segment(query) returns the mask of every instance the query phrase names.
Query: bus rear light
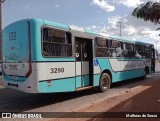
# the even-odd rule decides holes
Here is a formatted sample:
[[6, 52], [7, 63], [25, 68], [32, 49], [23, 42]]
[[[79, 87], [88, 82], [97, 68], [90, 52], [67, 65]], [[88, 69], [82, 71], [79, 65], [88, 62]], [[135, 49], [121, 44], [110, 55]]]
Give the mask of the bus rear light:
[[51, 80], [47, 80], [47, 83], [51, 83]]
[[52, 86], [51, 80], [47, 80], [48, 86]]

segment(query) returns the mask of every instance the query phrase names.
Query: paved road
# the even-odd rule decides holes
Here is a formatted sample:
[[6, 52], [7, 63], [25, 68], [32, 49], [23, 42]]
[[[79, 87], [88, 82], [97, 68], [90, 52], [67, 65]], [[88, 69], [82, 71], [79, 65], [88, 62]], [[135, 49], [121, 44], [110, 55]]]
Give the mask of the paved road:
[[107, 92], [103, 93], [97, 93], [97, 92], [93, 90], [89, 90], [76, 93], [72, 92], [73, 93], [66, 93], [46, 94], [28, 94], [10, 89], [0, 86], [0, 111], [7, 112], [69, 112], [88, 105], [101, 101], [119, 94], [131, 89], [140, 85], [143, 85], [152, 81], [157, 81], [160, 77], [160, 64], [156, 65], [156, 70], [159, 71], [159, 72], [149, 76], [146, 80], [137, 80], [139, 79], [130, 80], [126, 82], [117, 83], [113, 85], [111, 89]]

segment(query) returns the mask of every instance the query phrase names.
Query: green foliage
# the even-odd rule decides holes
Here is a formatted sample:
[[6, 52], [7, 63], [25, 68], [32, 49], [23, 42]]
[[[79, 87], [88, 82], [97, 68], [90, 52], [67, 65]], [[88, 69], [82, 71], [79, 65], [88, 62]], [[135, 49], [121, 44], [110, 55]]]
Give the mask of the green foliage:
[[139, 19], [143, 19], [145, 21], [150, 21], [156, 24], [160, 24], [160, 3], [156, 2], [152, 2], [150, 1], [145, 4], [142, 4], [133, 10], [135, 11], [132, 12], [132, 16], [137, 17]]

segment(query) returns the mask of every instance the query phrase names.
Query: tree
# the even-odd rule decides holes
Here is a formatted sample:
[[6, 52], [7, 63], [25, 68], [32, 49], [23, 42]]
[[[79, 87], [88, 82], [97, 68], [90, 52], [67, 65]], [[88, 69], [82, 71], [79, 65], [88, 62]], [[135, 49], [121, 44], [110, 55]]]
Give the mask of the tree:
[[[156, 24], [160, 24], [160, 3], [156, 2], [152, 2], [150, 1], [145, 4], [142, 4], [137, 7], [137, 9], [136, 7], [132, 13], [132, 16], [137, 17], [139, 19], [143, 19], [145, 21], [150, 21]], [[156, 29], [159, 30], [160, 28]]]

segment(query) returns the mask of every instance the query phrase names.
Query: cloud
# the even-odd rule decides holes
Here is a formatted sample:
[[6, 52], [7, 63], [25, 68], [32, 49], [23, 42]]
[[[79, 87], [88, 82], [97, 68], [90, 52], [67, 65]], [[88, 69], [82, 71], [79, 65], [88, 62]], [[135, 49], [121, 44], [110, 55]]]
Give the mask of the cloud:
[[59, 8], [61, 6], [57, 4], [53, 6], [56, 8]]
[[38, 8], [35, 7], [31, 5], [26, 4], [28, 5], [26, 5], [23, 7], [27, 10], [26, 11], [38, 12]]
[[119, 28], [119, 25], [118, 27], [119, 23], [117, 22], [123, 22], [121, 21], [126, 22], [127, 22], [127, 18], [126, 20], [125, 18], [118, 15], [117, 16], [113, 16], [107, 19], [109, 20], [107, 21], [109, 25], [110, 26], [115, 29]]
[[109, 32], [113, 32], [111, 33], [119, 35], [120, 27], [118, 22], [120, 21], [122, 22], [121, 26], [122, 32], [122, 36], [123, 36], [140, 39], [140, 38], [144, 40], [145, 39], [149, 41], [150, 40], [156, 41], [159, 38], [158, 33], [156, 30], [156, 26], [151, 23], [142, 21], [143, 20], [139, 20], [129, 15], [119, 16], [118, 14], [117, 16], [113, 16], [109, 18], [108, 17], [107, 24], [104, 26], [110, 26], [109, 30], [107, 31]]
[[114, 11], [115, 10], [115, 6], [114, 6], [110, 4], [109, 4], [107, 0], [92, 0], [92, 4], [94, 4], [101, 8], [102, 9], [108, 12]]
[[152, 40], [154, 45], [155, 45], [155, 49], [157, 49], [160, 54], [160, 35], [159, 37], [160, 32], [158, 31], [147, 29], [146, 29], [141, 33], [144, 34], [144, 37], [148, 38], [148, 42], [150, 40]]
[[25, 5], [25, 7], [24, 5], [25, 9], [29, 9], [30, 7], [30, 5]]
[[145, 22], [141, 20], [139, 20], [135, 18], [130, 15], [123, 15], [125, 16], [115, 15], [117, 16], [112, 16], [107, 19], [106, 21], [99, 25], [93, 25], [87, 28], [95, 30], [99, 32], [111, 35], [118, 35], [119, 37], [120, 30], [120, 26], [118, 22], [120, 21], [124, 22], [121, 24], [122, 36], [133, 40], [142, 41], [154, 44], [158, 41], [159, 41], [157, 47], [159, 47], [159, 52], [160, 50], [160, 37], [159, 35], [160, 31], [156, 31], [156, 30], [158, 27], [152, 23], [150, 22]]
[[131, 26], [126, 26], [124, 30], [125, 33], [126, 31], [128, 35], [131, 36], [132, 36], [138, 33], [138, 31], [135, 27]]
[[144, 34], [144, 36], [148, 38], [152, 38], [156, 43], [157, 40], [158, 42], [160, 38], [159, 35], [159, 31], [151, 30], [147, 28], [146, 29], [145, 28], [143, 32], [142, 30], [142, 34]]
[[144, 3], [144, 0], [143, 1], [141, 0], [117, 0], [119, 1], [116, 0], [118, 4], [123, 4], [125, 6], [135, 8], [136, 7], [140, 4]]
[[[123, 5], [129, 8], [134, 8], [143, 3], [147, 2], [147, 0], [92, 0], [92, 4], [94, 4], [101, 8], [102, 9], [108, 12], [111, 12], [115, 10], [115, 5]], [[160, 0], [156, 0], [154, 1], [158, 1]]]
[[73, 25], [69, 25], [70, 28], [74, 30], [80, 31], [84, 31], [84, 28], [79, 26]]
[[151, 0], [154, 2], [160, 2], [160, 0]]
[[111, 32], [109, 33], [113, 34], [119, 35], [120, 28], [118, 24], [118, 21], [122, 21], [123, 22], [122, 25], [122, 29], [121, 27], [122, 32], [122, 36], [141, 41], [147, 41], [151, 43], [154, 43], [159, 40], [159, 33], [160, 32], [156, 31], [156, 26], [154, 24], [147, 22], [145, 22], [141, 20], [136, 19], [133, 17], [129, 15], [124, 15], [126, 16], [113, 16], [109, 18], [108, 19], [107, 23], [108, 23], [107, 25], [112, 27], [106, 31]]

